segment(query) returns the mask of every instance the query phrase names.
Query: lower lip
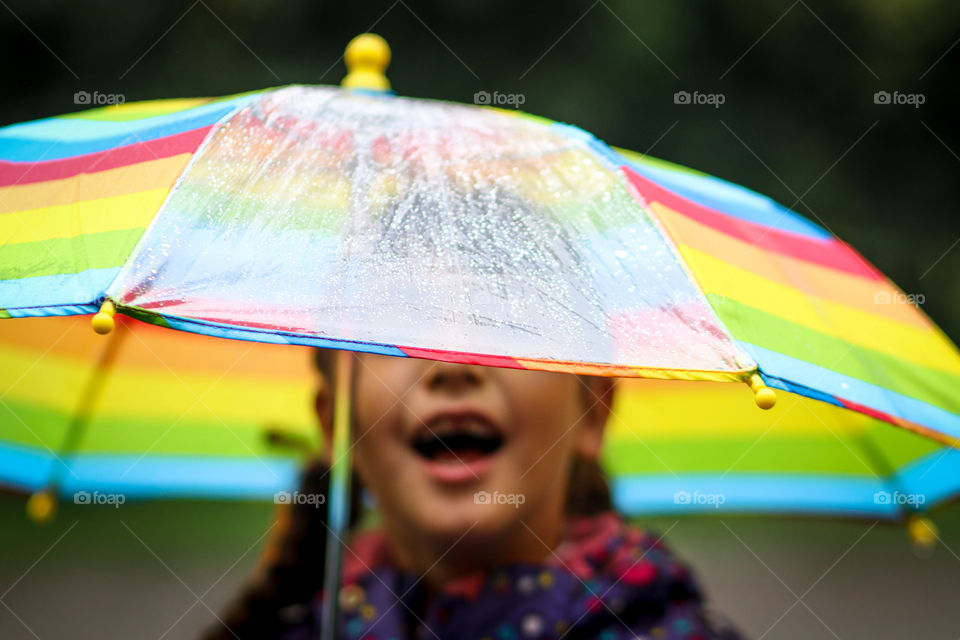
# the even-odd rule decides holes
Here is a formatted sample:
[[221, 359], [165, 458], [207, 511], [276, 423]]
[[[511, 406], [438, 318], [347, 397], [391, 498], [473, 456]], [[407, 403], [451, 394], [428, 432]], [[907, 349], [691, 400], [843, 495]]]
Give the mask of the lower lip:
[[492, 464], [495, 454], [491, 454], [466, 462], [455, 460], [441, 462], [430, 460], [417, 456], [430, 477], [439, 482], [457, 484], [479, 480]]

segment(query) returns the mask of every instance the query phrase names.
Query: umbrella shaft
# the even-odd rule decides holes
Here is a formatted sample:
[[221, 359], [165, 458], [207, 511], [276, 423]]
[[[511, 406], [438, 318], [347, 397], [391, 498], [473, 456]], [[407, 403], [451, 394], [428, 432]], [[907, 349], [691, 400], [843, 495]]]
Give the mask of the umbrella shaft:
[[330, 445], [331, 459], [331, 474], [327, 504], [329, 528], [326, 545], [326, 553], [323, 608], [321, 622], [321, 639], [334, 640], [337, 636], [337, 597], [339, 593], [342, 552], [349, 521], [350, 460], [349, 455], [350, 425], [350, 403], [353, 357], [352, 352], [341, 350], [337, 353], [335, 372], [333, 435]]

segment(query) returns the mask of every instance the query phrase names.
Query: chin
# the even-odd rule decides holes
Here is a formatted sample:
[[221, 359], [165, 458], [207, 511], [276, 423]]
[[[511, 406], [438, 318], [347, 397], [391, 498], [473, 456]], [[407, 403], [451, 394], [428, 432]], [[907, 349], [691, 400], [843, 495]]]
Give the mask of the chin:
[[422, 502], [417, 505], [417, 528], [426, 536], [451, 545], [463, 536], [463, 540], [493, 541], [518, 524], [523, 512], [512, 505], [479, 503], [475, 502], [474, 493], [454, 498], [441, 498]]

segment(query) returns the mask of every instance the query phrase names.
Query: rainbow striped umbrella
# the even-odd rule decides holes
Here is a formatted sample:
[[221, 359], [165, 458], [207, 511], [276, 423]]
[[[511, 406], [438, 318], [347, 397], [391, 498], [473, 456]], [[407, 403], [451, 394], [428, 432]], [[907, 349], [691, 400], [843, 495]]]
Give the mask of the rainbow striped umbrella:
[[[89, 315], [11, 319], [0, 323], [0, 409], [0, 484], [19, 491], [36, 492], [55, 486], [69, 499], [78, 492], [120, 494], [130, 499], [171, 498], [272, 499], [277, 492], [294, 490], [301, 457], [319, 447], [312, 405], [315, 380], [309, 347], [214, 339], [192, 333], [171, 331], [118, 316], [117, 329], [105, 339], [88, 330]], [[775, 408], [757, 411], [744, 384], [625, 378], [618, 381], [619, 388], [609, 425], [605, 458], [619, 509], [630, 514], [758, 512], [829, 514], [893, 519], [910, 509], [901, 496], [924, 496], [923, 510], [955, 494], [960, 487], [955, 449], [864, 414], [790, 392], [780, 392]]]
[[264, 499], [294, 487], [301, 456], [318, 448], [318, 430], [313, 417], [313, 374], [307, 348], [212, 339], [192, 333], [171, 331], [118, 316], [117, 329], [105, 338], [90, 331], [88, 315], [11, 319], [0, 323], [0, 393], [2, 397], [0, 424], [0, 484], [29, 493], [55, 488], [69, 498], [80, 492], [124, 495], [127, 499], [184, 497]]
[[[61, 452], [67, 456], [61, 486], [135, 486], [147, 494], [167, 484], [214, 494], [267, 494], [290, 483], [291, 454], [275, 453], [261, 435], [275, 407], [248, 418], [229, 413], [233, 401], [218, 395], [237, 378], [251, 389], [277, 372], [272, 357], [300, 375], [307, 359], [300, 345], [458, 362], [623, 377], [606, 459], [616, 477], [616, 501], [628, 512], [703, 510], [826, 512], [897, 518], [960, 492], [959, 353], [932, 321], [861, 255], [824, 229], [762, 196], [709, 176], [610, 147], [576, 127], [513, 111], [405, 98], [374, 90], [292, 86], [219, 99], [168, 100], [120, 105], [0, 128], [0, 312], [3, 322], [4, 377], [0, 480], [27, 488], [41, 487]], [[121, 315], [143, 322], [117, 322], [135, 336], [101, 358], [116, 359], [114, 375], [84, 375], [77, 361], [90, 357], [93, 335], [57, 342], [67, 318], [34, 334], [35, 317], [94, 314], [94, 327], [105, 332]], [[72, 400], [87, 385], [102, 389], [100, 407], [84, 407], [84, 436], [69, 436]], [[190, 363], [194, 339], [143, 324], [238, 340], [210, 345], [217, 358]], [[312, 438], [307, 416], [276, 411], [295, 439]], [[247, 350], [254, 355], [244, 376], [217, 368]], [[222, 411], [212, 409], [198, 391], [213, 378]], [[36, 391], [51, 378], [73, 391], [54, 398]], [[347, 86], [379, 77], [366, 58]], [[220, 462], [238, 484], [204, 480]], [[169, 410], [168, 393], [180, 394], [191, 409]], [[293, 381], [281, 394], [310, 392]], [[170, 438], [154, 442], [171, 418]], [[192, 412], [210, 408], [206, 422]], [[31, 352], [46, 354], [34, 367]]]

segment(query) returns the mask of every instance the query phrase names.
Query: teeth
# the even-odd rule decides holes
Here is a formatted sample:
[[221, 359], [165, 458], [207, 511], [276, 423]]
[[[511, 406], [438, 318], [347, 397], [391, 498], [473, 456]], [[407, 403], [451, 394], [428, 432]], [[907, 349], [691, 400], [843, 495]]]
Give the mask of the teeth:
[[443, 416], [427, 425], [427, 436], [438, 437], [443, 437], [459, 433], [464, 433], [480, 437], [497, 435], [495, 429], [490, 425], [484, 421], [472, 416], [468, 416], [455, 418], [448, 416]]
[[471, 420], [466, 423], [465, 431], [472, 435], [485, 435], [492, 430], [484, 423], [475, 420]]
[[419, 455], [431, 460], [453, 459], [461, 461], [460, 455], [469, 456], [471, 459], [493, 453], [503, 444], [503, 437], [492, 424], [476, 416], [447, 416], [439, 417], [423, 426], [414, 439], [412, 445]]

